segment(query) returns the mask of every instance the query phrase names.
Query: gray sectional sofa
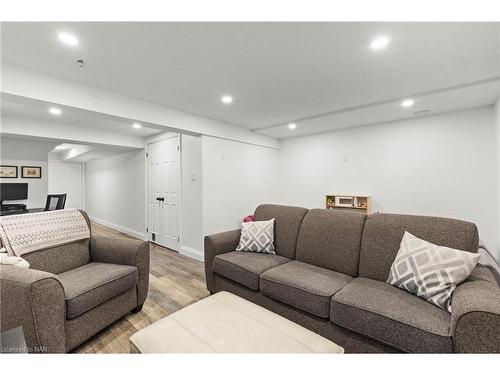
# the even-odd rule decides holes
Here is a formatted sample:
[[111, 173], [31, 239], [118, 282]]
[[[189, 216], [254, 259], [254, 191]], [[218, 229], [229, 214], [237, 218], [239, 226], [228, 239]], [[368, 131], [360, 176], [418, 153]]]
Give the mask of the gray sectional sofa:
[[255, 212], [255, 220], [268, 220], [275, 217], [275, 244], [277, 255], [272, 255], [234, 251], [239, 242], [240, 230], [205, 236], [205, 266], [207, 286], [210, 292], [228, 291], [261, 305], [343, 346], [347, 352], [431, 352], [438, 353], [461, 352], [500, 352], [500, 289], [490, 269], [478, 265], [469, 278], [455, 289], [452, 298], [452, 314], [412, 294], [386, 283], [391, 265], [398, 251], [403, 234], [407, 231], [432, 243], [471, 252], [478, 252], [478, 231], [474, 224], [454, 219], [391, 214], [375, 214], [368, 216], [355, 212], [338, 211], [273, 205], [258, 206]]
[[[84, 342], [115, 321], [132, 311], [139, 311], [146, 298], [149, 284], [149, 244], [143, 241], [96, 236], [91, 233], [91, 238], [27, 254], [23, 257], [30, 263], [31, 268], [27, 269], [13, 266], [0, 266], [0, 331], [5, 331], [19, 327], [23, 328], [27, 346], [30, 352], [67, 352]], [[81, 210], [85, 218], [90, 229], [90, 224], [87, 214]]]

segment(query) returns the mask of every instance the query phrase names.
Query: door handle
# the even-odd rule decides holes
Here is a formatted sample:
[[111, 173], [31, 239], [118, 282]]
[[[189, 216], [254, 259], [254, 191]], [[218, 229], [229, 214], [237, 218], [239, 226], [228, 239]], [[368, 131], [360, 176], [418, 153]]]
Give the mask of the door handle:
[[158, 201], [162, 201], [163, 202], [165, 200], [164, 197], [157, 197], [156, 200]]

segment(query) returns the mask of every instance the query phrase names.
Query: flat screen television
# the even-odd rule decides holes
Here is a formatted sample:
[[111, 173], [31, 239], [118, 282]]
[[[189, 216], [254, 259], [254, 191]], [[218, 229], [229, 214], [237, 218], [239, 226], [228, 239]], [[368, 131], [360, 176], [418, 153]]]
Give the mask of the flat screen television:
[[0, 183], [0, 201], [17, 200], [24, 200], [28, 198], [28, 183]]

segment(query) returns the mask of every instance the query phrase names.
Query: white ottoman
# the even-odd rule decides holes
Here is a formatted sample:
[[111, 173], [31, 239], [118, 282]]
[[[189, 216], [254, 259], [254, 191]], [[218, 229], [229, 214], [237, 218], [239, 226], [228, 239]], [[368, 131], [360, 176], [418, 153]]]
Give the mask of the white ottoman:
[[227, 292], [219, 292], [172, 314], [139, 331], [130, 337], [131, 353], [344, 353], [343, 348], [332, 342], [284, 318], [259, 306]]

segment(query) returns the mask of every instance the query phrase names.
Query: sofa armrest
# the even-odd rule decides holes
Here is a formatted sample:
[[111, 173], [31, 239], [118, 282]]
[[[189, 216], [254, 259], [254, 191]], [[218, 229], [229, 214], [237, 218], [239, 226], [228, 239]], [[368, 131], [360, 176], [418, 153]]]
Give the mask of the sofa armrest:
[[241, 233], [241, 229], [229, 231], [205, 236], [204, 241], [204, 254], [205, 270], [207, 289], [214, 294], [215, 291], [215, 281], [213, 273], [213, 264], [215, 256], [235, 250], [239, 243]]
[[39, 352], [62, 353], [66, 352], [65, 327], [66, 314], [64, 289], [56, 275], [50, 273], [37, 270], [8, 265], [0, 265], [0, 332], [22, 326], [29, 352]]
[[119, 264], [123, 265], [136, 266], [138, 271], [138, 278], [137, 295], [138, 301], [137, 306], [141, 306], [144, 302], [147, 296], [149, 285], [150, 251], [149, 242], [132, 239], [118, 238], [99, 236], [91, 236], [90, 252], [91, 262], [97, 262]]
[[454, 351], [466, 353], [500, 353], [500, 289], [496, 281], [494, 276], [488, 267], [478, 265], [468, 279], [457, 287], [453, 293], [451, 302], [452, 312], [452, 331], [454, 346]]

